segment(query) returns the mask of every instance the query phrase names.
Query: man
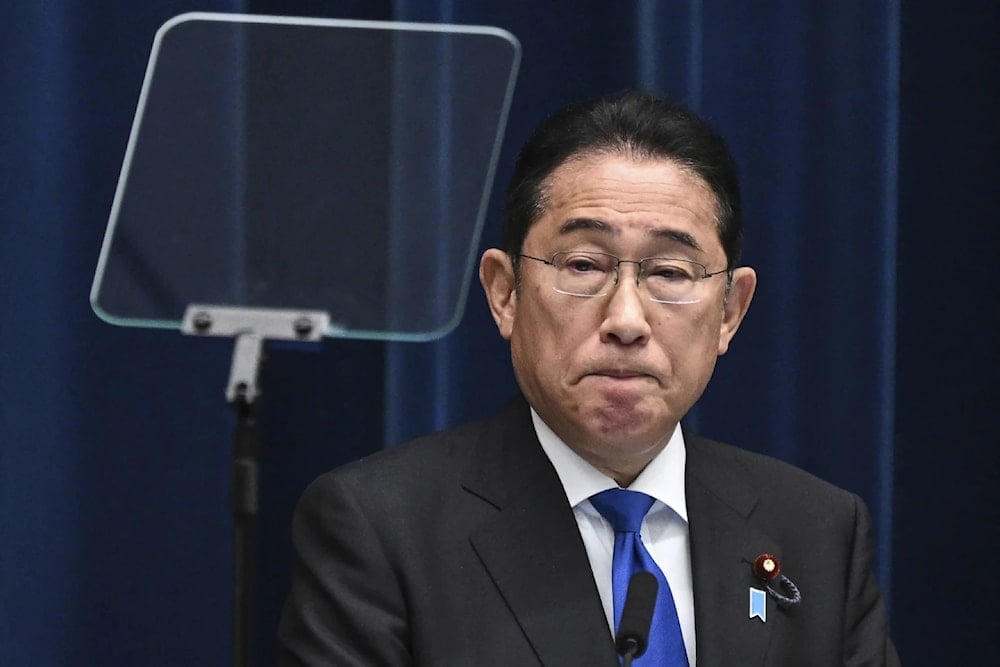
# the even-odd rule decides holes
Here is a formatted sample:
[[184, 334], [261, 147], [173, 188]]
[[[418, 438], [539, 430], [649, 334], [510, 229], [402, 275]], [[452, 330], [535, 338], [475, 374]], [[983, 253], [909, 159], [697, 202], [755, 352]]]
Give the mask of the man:
[[[757, 282], [753, 269], [738, 266], [743, 229], [735, 167], [720, 137], [690, 112], [661, 100], [634, 93], [564, 110], [544, 122], [521, 151], [507, 197], [503, 249], [487, 249], [480, 263], [480, 278], [500, 334], [510, 342], [514, 370], [523, 395], [490, 419], [408, 443], [320, 477], [303, 495], [293, 526], [298, 561], [280, 632], [283, 665], [564, 665], [568, 667], [618, 664], [615, 640], [631, 571], [648, 570], [660, 581], [646, 656], [673, 651], [661, 664], [718, 665], [878, 665], [899, 663], [887, 637], [884, 605], [872, 574], [870, 524], [861, 500], [788, 465], [685, 433], [679, 422], [699, 397], [747, 312]], [[633, 527], [621, 528], [609, 500], [645, 500]]]

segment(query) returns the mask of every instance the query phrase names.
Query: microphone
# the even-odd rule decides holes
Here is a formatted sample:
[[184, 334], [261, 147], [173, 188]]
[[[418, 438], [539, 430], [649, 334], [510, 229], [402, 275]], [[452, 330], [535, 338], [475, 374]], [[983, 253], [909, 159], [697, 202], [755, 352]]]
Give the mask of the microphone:
[[630, 667], [633, 659], [642, 655], [647, 648], [649, 631], [656, 602], [659, 583], [652, 573], [645, 571], [639, 571], [632, 576], [628, 586], [616, 638], [616, 650], [624, 658], [623, 667]]

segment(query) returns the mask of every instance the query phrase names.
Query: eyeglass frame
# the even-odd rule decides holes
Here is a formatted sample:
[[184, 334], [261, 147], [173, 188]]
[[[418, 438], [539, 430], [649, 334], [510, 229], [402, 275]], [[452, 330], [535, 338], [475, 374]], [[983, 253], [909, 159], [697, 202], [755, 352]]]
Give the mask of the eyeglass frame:
[[[517, 257], [541, 262], [559, 271], [559, 267], [555, 263], [556, 256], [572, 254], [576, 252], [586, 255], [598, 255], [614, 259], [614, 281], [607, 281], [601, 292], [594, 294], [581, 294], [558, 289], [554, 283], [552, 289], [561, 294], [583, 298], [593, 298], [607, 295], [611, 290], [607, 288], [612, 284], [616, 286], [620, 283], [620, 265], [624, 263], [637, 265], [635, 280], [638, 289], [642, 278], [642, 264], [650, 260], [680, 261], [701, 268], [703, 274], [695, 279], [695, 284], [707, 279], [723, 273], [727, 274], [726, 293], [727, 297], [732, 283], [734, 268], [728, 267], [712, 272], [702, 263], [690, 259], [655, 256], [632, 260], [623, 259], [613, 254], [598, 251], [576, 250], [555, 251], [549, 260], [519, 252]], [[696, 300], [672, 302], [654, 298], [647, 288], [646, 293], [649, 300], [658, 303], [669, 305], [686, 305], [701, 302], [701, 296]]]

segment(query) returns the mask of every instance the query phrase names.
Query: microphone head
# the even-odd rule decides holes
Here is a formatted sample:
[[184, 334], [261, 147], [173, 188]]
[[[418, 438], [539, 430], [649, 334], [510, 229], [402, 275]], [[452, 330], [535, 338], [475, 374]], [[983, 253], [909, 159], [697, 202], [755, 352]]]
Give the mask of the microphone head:
[[629, 583], [616, 638], [616, 648], [620, 656], [630, 652], [633, 657], [640, 657], [647, 648], [649, 631], [656, 602], [659, 582], [651, 572], [641, 571], [633, 575]]

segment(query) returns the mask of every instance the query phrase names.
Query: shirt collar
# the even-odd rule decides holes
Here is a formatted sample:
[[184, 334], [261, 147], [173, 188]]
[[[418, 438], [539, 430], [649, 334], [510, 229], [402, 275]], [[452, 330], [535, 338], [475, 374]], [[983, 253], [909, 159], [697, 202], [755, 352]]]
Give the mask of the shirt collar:
[[[571, 507], [575, 507], [595, 494], [618, 486], [614, 480], [598, 470], [576, 453], [556, 435], [532, 408], [531, 415], [536, 434], [543, 449], [556, 471]], [[681, 428], [678, 423], [665, 448], [646, 466], [628, 489], [645, 493], [670, 508], [687, 523], [684, 473], [686, 461], [686, 448]]]

